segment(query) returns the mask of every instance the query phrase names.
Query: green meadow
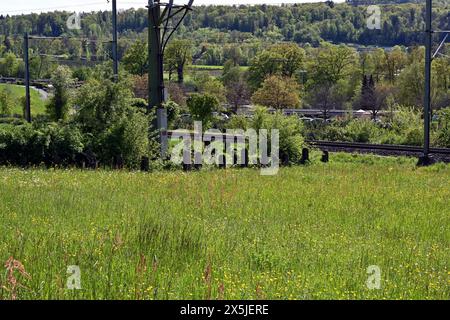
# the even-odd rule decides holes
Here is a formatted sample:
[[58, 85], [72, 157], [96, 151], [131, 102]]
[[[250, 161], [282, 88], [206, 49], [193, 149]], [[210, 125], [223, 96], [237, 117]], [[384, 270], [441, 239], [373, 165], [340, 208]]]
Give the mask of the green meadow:
[[[0, 90], [5, 88], [11, 92], [12, 96], [12, 100], [14, 103], [12, 111], [13, 114], [23, 115], [22, 107], [20, 101], [21, 97], [25, 96], [25, 87], [17, 85], [5, 84], [0, 84]], [[45, 113], [46, 107], [46, 102], [41, 96], [39, 92], [33, 89], [32, 88], [30, 92], [31, 96], [31, 111], [32, 115], [36, 115]]]
[[[427, 168], [416, 168], [413, 160], [370, 157], [343, 156], [336, 156], [330, 164], [315, 163], [307, 166], [284, 168], [274, 177], [260, 176], [258, 169], [206, 170], [186, 173], [178, 171], [145, 173], [101, 170], [97, 171], [0, 168], [0, 299], [63, 299], [450, 299], [450, 165], [438, 165]], [[66, 286], [68, 276], [67, 267], [79, 266], [81, 273], [81, 290], [68, 290]], [[14, 286], [3, 265], [11, 256], [22, 263], [27, 274], [16, 269], [12, 273], [20, 285]], [[367, 272], [368, 266], [378, 266], [381, 272], [379, 289], [370, 290], [366, 284], [370, 276]]]

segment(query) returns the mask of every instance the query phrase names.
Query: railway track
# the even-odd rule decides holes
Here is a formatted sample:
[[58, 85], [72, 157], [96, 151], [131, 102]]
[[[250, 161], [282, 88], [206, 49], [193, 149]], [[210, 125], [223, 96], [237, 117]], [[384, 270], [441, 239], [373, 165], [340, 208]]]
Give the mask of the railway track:
[[[315, 147], [323, 151], [336, 152], [346, 152], [369, 153], [387, 156], [396, 156], [400, 155], [405, 156], [413, 156], [415, 157], [423, 155], [423, 148], [416, 146], [394, 145], [367, 144], [363, 143], [335, 142], [311, 140], [306, 142], [313, 147]], [[441, 160], [446, 162], [450, 162], [450, 148], [431, 148], [430, 152], [437, 160]]]
[[[346, 151], [348, 152], [365, 151], [373, 153], [383, 153], [381, 152], [393, 153], [410, 154], [414, 157], [423, 153], [423, 147], [416, 146], [398, 145], [376, 144], [359, 143], [345, 142], [339, 142], [315, 140], [306, 140], [306, 143], [313, 147], [315, 147], [324, 151]], [[431, 148], [429, 153], [436, 155], [446, 156], [450, 158], [450, 148]], [[170, 138], [176, 131], [166, 131]], [[223, 139], [225, 140], [231, 136], [223, 133]], [[193, 132], [187, 130], [187, 133], [193, 135]], [[235, 135], [231, 135], [232, 136], [238, 137]]]

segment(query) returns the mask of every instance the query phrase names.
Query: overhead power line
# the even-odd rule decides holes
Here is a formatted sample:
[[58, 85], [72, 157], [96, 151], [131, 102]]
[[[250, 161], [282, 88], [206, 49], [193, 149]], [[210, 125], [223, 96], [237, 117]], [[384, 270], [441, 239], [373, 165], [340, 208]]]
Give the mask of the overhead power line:
[[[106, 4], [105, 1], [101, 1], [103, 2], [96, 2], [81, 4], [75, 4], [63, 6], [51, 7], [30, 8], [28, 11], [54, 11], [73, 8], [78, 8], [96, 5], [99, 5]], [[28, 10], [24, 9], [20, 9], [22, 10], [15, 10], [1, 11], [0, 13], [5, 14], [17, 13], [21, 13]]]
[[82, 42], [99, 43], [110, 43], [113, 41], [111, 40], [106, 40], [90, 39], [86, 38], [70, 37], [66, 37], [62, 36], [56, 37], [36, 36], [29, 36], [29, 39], [32, 40], [65, 40], [63, 39], [69, 40], [73, 40]]

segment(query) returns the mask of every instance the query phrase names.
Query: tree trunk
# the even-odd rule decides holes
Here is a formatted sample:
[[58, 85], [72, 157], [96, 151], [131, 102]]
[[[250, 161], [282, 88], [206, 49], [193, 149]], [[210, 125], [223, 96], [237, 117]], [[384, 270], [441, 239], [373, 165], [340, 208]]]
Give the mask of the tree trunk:
[[177, 68], [178, 78], [178, 82], [179, 84], [183, 84], [184, 82], [184, 66], [180, 66]]

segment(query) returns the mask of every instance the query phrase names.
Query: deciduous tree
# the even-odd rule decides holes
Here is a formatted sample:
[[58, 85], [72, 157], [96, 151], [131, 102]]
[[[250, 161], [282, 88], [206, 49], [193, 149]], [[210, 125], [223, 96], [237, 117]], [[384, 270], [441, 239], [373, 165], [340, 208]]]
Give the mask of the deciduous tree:
[[70, 104], [69, 106], [70, 96], [70, 92], [69, 94], [70, 87], [73, 83], [72, 75], [72, 71], [67, 67], [63, 66], [59, 66], [55, 71], [52, 76], [52, 84], [54, 88], [54, 93], [52, 98], [47, 106], [47, 112], [54, 121], [65, 120], [67, 119], [69, 112]]
[[187, 101], [187, 106], [194, 120], [203, 122], [203, 127], [206, 128], [211, 122], [213, 118], [212, 113], [219, 109], [219, 103], [216, 97], [208, 94], [193, 94]]
[[191, 63], [192, 59], [192, 45], [191, 41], [187, 40], [174, 40], [168, 44], [165, 54], [165, 62], [169, 70], [176, 70], [178, 77], [178, 83], [182, 84], [184, 81], [184, 71], [187, 64]]
[[249, 79], [250, 83], [254, 89], [258, 89], [268, 76], [275, 75], [286, 77], [293, 77], [299, 69], [303, 67], [305, 60], [305, 51], [296, 44], [294, 43], [285, 43], [283, 44], [275, 45], [258, 55], [252, 62], [249, 72]]
[[148, 72], [148, 48], [147, 44], [140, 40], [137, 40], [127, 51], [125, 55], [122, 60], [125, 69], [132, 74], [142, 76]]
[[299, 86], [295, 80], [291, 78], [272, 75], [265, 80], [261, 88], [256, 91], [252, 97], [253, 103], [260, 105], [277, 109], [292, 108], [297, 108], [300, 104], [300, 90]]

